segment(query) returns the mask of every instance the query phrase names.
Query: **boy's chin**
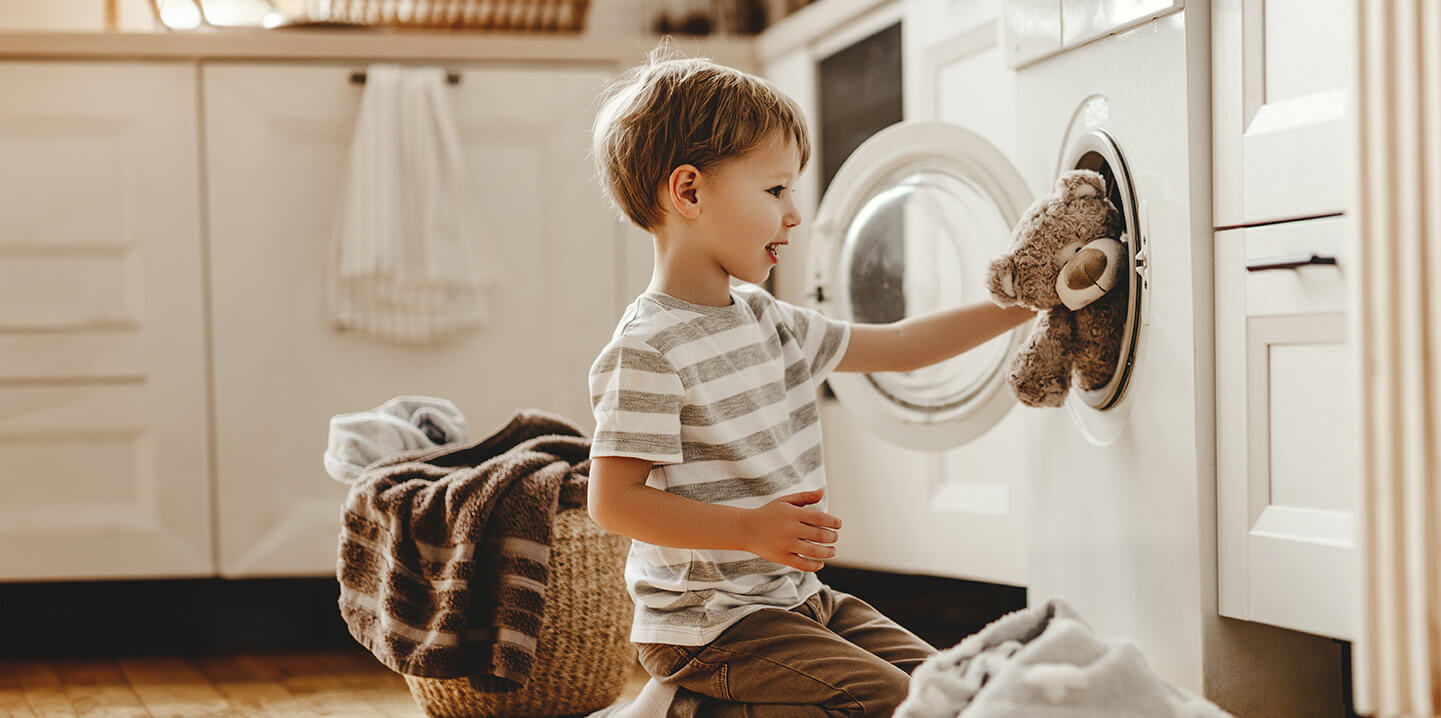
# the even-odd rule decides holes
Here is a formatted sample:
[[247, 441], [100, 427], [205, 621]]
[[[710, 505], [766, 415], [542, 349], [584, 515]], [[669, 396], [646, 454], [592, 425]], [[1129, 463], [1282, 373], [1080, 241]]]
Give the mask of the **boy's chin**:
[[771, 273], [771, 267], [767, 267], [760, 270], [753, 276], [737, 277], [745, 281], [756, 284], [764, 283], [769, 277]]

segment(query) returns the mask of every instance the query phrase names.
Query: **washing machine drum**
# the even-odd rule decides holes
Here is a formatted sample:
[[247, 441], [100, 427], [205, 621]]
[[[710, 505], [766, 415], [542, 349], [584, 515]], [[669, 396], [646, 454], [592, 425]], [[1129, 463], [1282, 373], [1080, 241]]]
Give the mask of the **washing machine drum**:
[[[1095, 336], [1120, 337], [1117, 344], [1104, 346], [1091, 366], [1077, 366], [1071, 404], [1072, 411], [1106, 411], [1116, 406], [1124, 396], [1134, 369], [1137, 344], [1145, 308], [1143, 300], [1149, 293], [1148, 236], [1141, 226], [1140, 211], [1128, 165], [1119, 145], [1111, 134], [1102, 129], [1092, 129], [1081, 133], [1068, 143], [1062, 162], [1062, 170], [1083, 169], [1099, 172], [1106, 184], [1107, 197], [1120, 214], [1123, 228], [1121, 237], [1123, 264], [1117, 283], [1107, 294], [1093, 304], [1094, 308], [1087, 318], [1091, 327], [1078, 326], [1078, 334], [1089, 333]], [[1077, 421], [1084, 424], [1085, 418], [1077, 415]]]
[[[1011, 231], [1032, 199], [1022, 177], [1002, 152], [974, 132], [946, 123], [898, 123], [872, 137], [852, 154], [836, 174], [817, 214], [809, 255], [812, 305], [828, 315], [858, 323], [884, 323], [989, 299], [984, 275], [989, 262], [1009, 249]], [[949, 360], [914, 371], [863, 374], [836, 373], [828, 380], [838, 397], [857, 418], [882, 437], [908, 448], [931, 450], [949, 448], [980, 438], [1016, 404], [1005, 380], [1013, 359], [1029, 331], [1029, 324]]]

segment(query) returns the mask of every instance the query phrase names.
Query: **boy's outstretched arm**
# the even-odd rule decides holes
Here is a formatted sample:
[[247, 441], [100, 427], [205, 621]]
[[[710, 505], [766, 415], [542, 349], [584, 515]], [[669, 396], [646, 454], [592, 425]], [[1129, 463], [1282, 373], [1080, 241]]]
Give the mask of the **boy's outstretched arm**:
[[807, 571], [819, 570], [824, 560], [833, 557], [840, 519], [805, 505], [820, 501], [820, 491], [783, 496], [755, 509], [707, 504], [644, 485], [652, 465], [648, 460], [620, 457], [597, 457], [592, 461], [588, 491], [589, 515], [600, 528], [654, 545], [704, 550], [746, 550], [766, 559]]
[[834, 371], [853, 372], [910, 371], [947, 359], [977, 346], [1035, 317], [1035, 311], [1022, 306], [1000, 307], [988, 302], [979, 302], [966, 306], [922, 315], [887, 324], [853, 324], [846, 352]]

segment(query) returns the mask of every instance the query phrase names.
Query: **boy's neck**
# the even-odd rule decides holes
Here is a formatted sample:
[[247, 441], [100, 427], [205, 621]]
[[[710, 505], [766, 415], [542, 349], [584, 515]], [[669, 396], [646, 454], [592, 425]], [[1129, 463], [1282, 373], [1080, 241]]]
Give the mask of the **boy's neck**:
[[686, 244], [658, 233], [652, 235], [655, 252], [652, 277], [646, 291], [662, 293], [693, 304], [721, 307], [730, 305], [730, 275], [718, 264], [699, 253], [687, 253], [679, 250]]

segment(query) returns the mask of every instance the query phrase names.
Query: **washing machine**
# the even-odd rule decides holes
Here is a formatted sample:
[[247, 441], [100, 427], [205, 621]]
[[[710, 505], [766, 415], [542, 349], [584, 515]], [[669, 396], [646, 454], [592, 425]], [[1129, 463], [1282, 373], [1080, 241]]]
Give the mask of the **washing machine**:
[[[988, 263], [1008, 248], [1011, 230], [1034, 198], [1014, 159], [1015, 123], [1009, 109], [1012, 72], [1002, 63], [997, 3], [972, 3], [956, 27], [935, 33], [937, 47], [950, 37], [961, 43], [942, 63], [951, 68], [965, 66], [963, 92], [980, 94], [995, 104], [968, 115], [963, 111], [943, 112], [936, 103], [917, 109], [908, 91], [906, 116], [946, 117], [945, 121], [907, 121], [880, 130], [855, 149], [831, 178], [803, 240], [806, 271], [779, 296], [854, 323], [885, 323], [937, 310], [989, 300], [984, 278]], [[844, 521], [833, 564], [896, 573], [915, 573], [1022, 587], [1026, 583], [1024, 496], [1027, 456], [1026, 408], [1016, 402], [1005, 383], [1007, 368], [1027, 335], [1016, 330], [948, 361], [908, 373], [833, 373], [827, 381], [832, 393], [819, 402], [829, 486], [828, 510]], [[861, 47], [862, 36], [905, 15], [908, 27], [916, 17], [914, 2], [879, 9], [873, 21], [854, 21], [843, 48]], [[937, 29], [933, 25], [904, 28], [911, 39]], [[906, 59], [908, 76], [925, 58], [913, 52]], [[823, 136], [838, 130], [823, 121], [817, 131]]]
[[[1214, 414], [1210, 173], [1209, 4], [1200, 0], [1119, 3], [1064, 0], [1059, 48], [1018, 34], [1014, 38], [1020, 171], [1033, 191], [1043, 191], [1061, 171], [1092, 168], [1107, 177], [1113, 203], [1123, 212], [1131, 257], [1130, 314], [1122, 358], [1110, 385], [1091, 393], [1073, 389], [1064, 408], [1039, 416], [1029, 440], [1036, 448], [1027, 479], [1028, 601], [1034, 604], [1058, 596], [1071, 603], [1100, 634], [1134, 641], [1160, 675], [1197, 694], [1203, 693], [1206, 624], [1215, 614]], [[1008, 28], [1037, 27], [1027, 19], [1037, 3], [1013, 2], [1006, 5]]]
[[1071, 603], [1099, 634], [1133, 641], [1161, 676], [1194, 693], [1203, 692], [1205, 621], [1214, 616], [1214, 462], [1210, 274], [1209, 6], [1197, 1], [1009, 0], [1000, 3], [1003, 57], [987, 82], [1012, 86], [1014, 145], [1008, 148], [961, 122], [906, 122], [877, 133], [846, 160], [822, 200], [809, 236], [807, 294], [813, 307], [852, 322], [878, 323], [989, 298], [983, 280], [987, 262], [1007, 250], [1011, 229], [1033, 199], [1051, 191], [1057, 175], [1077, 167], [1100, 172], [1124, 221], [1128, 280], [1118, 287], [1127, 308], [1120, 357], [1108, 384], [1088, 390], [1074, 387], [1062, 409], [1023, 409], [1005, 384], [1007, 369], [1029, 326], [938, 365], [907, 373], [835, 374], [829, 380], [838, 401], [821, 404], [833, 511], [846, 522], [838, 549], [843, 560], [883, 570], [907, 570], [1025, 586], [1032, 605], [1057, 596]]

